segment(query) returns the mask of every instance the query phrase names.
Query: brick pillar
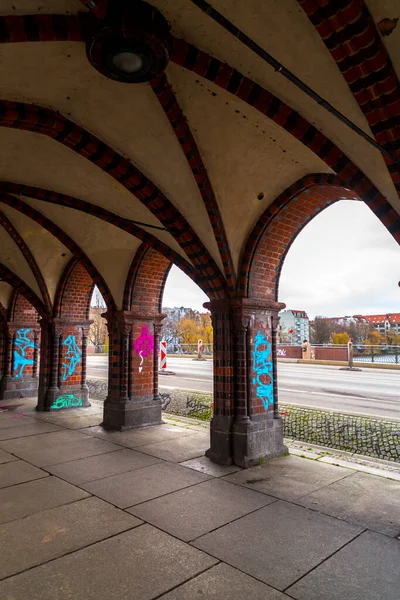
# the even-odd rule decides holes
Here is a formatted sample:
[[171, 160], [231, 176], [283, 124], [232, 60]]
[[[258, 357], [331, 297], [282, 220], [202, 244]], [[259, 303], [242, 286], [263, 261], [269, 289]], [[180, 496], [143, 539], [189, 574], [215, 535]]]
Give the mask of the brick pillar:
[[214, 332], [214, 414], [211, 424], [211, 447], [206, 453], [212, 461], [222, 464], [236, 464], [243, 467], [249, 467], [262, 461], [284, 454], [287, 450], [283, 443], [282, 421], [278, 413], [276, 375], [276, 339], [277, 313], [285, 306], [280, 303], [247, 299], [235, 299], [231, 300], [218, 300], [204, 304], [212, 313]]
[[90, 322], [74, 322], [70, 319], [52, 318], [45, 318], [41, 320], [42, 335], [38, 403], [37, 410], [47, 411], [90, 406], [88, 389], [86, 383], [86, 352], [87, 348], [86, 339]]
[[0, 385], [0, 398], [5, 400], [19, 398], [37, 396], [38, 382], [36, 375], [38, 356], [37, 340], [39, 332], [39, 327], [38, 323], [33, 323], [13, 322], [3, 323], [3, 375]]
[[104, 413], [103, 424], [104, 428], [122, 430], [157, 424], [161, 424], [161, 403], [158, 391], [158, 342], [160, 325], [164, 315], [160, 314], [152, 315], [128, 311], [108, 312], [104, 315], [107, 320], [109, 335], [109, 372], [108, 395], [104, 405]]

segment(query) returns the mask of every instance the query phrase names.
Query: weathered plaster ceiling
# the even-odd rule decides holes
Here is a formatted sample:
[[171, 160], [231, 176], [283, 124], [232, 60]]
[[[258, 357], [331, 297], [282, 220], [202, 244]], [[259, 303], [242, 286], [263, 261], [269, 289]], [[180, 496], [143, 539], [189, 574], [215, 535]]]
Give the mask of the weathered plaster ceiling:
[[59, 280], [62, 274], [64, 269], [72, 257], [71, 253], [61, 242], [45, 229], [28, 217], [14, 209], [0, 202], [0, 210], [7, 216], [19, 233], [31, 251], [45, 280], [51, 301], [53, 302]]

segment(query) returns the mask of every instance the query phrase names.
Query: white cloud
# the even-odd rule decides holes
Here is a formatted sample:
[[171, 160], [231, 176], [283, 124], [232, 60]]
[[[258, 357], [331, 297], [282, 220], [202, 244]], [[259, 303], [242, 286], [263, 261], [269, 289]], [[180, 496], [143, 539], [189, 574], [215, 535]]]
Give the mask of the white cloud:
[[177, 266], [172, 266], [166, 282], [162, 305], [166, 307], [179, 307], [184, 306], [202, 312], [207, 312], [203, 307], [203, 303], [210, 300], [195, 283], [182, 271]]
[[400, 277], [400, 248], [384, 226], [363, 202], [342, 201], [330, 207], [313, 219], [300, 234], [291, 247], [284, 263], [280, 282], [279, 299], [291, 307], [306, 310], [312, 318], [317, 314], [329, 316], [391, 312], [400, 312], [400, 291], [398, 284]]
[[[397, 284], [400, 279], [400, 248], [384, 226], [363, 202], [341, 201], [323, 211], [304, 228], [290, 248], [283, 266], [280, 282], [279, 299], [290, 308], [305, 309], [311, 318], [317, 315], [334, 316], [396, 312], [400, 312], [400, 289]], [[173, 267], [166, 283], [163, 306], [184, 306], [203, 311], [202, 304], [209, 299], [179, 268]]]

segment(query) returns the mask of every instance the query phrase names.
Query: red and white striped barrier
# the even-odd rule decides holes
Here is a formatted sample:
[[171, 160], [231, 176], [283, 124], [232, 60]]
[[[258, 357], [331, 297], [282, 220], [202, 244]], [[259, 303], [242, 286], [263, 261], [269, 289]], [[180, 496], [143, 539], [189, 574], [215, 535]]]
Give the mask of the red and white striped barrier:
[[167, 369], [167, 342], [165, 341], [160, 341], [160, 370], [162, 370], [162, 371]]

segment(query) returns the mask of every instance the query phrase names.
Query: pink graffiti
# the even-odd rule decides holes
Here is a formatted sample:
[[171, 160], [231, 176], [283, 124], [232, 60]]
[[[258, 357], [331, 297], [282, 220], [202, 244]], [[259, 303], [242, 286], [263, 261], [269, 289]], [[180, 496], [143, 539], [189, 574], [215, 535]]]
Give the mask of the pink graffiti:
[[135, 341], [135, 351], [140, 355], [144, 357], [148, 356], [152, 352], [154, 348], [154, 336], [149, 333], [147, 326], [143, 326], [141, 330], [141, 334]]
[[152, 352], [154, 348], [154, 336], [149, 333], [147, 326], [142, 327], [140, 336], [136, 339], [134, 347], [135, 347], [135, 351], [139, 354], [141, 360], [139, 368], [139, 373], [141, 373], [143, 368], [144, 357], [148, 356]]

